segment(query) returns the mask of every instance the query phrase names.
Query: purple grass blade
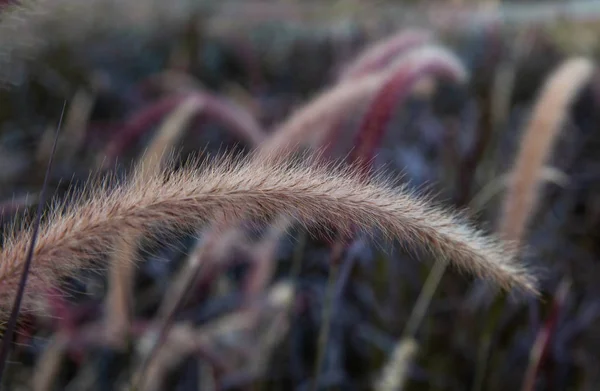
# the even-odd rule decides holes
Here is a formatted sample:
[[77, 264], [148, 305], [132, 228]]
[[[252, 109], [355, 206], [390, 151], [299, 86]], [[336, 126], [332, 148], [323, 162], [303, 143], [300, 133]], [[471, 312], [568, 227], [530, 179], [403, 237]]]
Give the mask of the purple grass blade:
[[16, 324], [24, 294], [32, 260], [41, 220], [42, 213], [46, 198], [48, 183], [55, 154], [58, 138], [62, 124], [63, 118], [67, 102], [65, 99], [57, 127], [53, 145], [44, 180], [40, 196], [35, 220], [33, 230], [31, 243], [27, 253], [25, 262], [22, 274], [17, 291], [14, 302], [0, 349], [0, 384], [1, 384], [11, 342], [16, 328]]

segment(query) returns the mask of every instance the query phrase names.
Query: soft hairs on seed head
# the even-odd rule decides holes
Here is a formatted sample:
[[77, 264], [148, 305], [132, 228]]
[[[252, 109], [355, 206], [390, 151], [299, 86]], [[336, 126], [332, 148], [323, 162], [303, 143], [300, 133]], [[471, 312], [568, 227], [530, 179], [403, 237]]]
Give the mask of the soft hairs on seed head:
[[[90, 186], [85, 195], [67, 207], [58, 205], [43, 222], [35, 248], [30, 283], [27, 296], [31, 298], [57, 280], [110, 251], [116, 238], [124, 231], [146, 233], [169, 230], [173, 232], [188, 231], [213, 218], [238, 219], [241, 215], [263, 220], [283, 213], [288, 214], [307, 226], [326, 225], [347, 233], [353, 225], [366, 229], [379, 229], [389, 238], [398, 239], [410, 247], [425, 249], [465, 270], [490, 279], [506, 288], [514, 287], [535, 291], [534, 277], [513, 258], [514, 250], [505, 243], [484, 235], [466, 224], [454, 214], [433, 206], [403, 189], [395, 188], [377, 176], [373, 179], [356, 176], [351, 168], [318, 163], [318, 159], [283, 161], [276, 159], [233, 158], [229, 156], [199, 166], [194, 161], [174, 171], [172, 164], [150, 177], [134, 173], [130, 179], [114, 186]], [[9, 232], [0, 255], [0, 281], [2, 288], [0, 306], [7, 308], [17, 285], [26, 249], [31, 237], [31, 230]]]

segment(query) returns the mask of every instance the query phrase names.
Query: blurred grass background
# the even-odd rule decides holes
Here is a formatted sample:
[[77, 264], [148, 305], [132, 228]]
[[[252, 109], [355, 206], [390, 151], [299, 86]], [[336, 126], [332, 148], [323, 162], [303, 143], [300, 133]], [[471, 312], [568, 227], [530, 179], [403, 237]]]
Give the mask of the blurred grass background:
[[[599, 58], [600, 3], [594, 1], [536, 2], [464, 1], [185, 1], [167, 2], [34, 0], [6, 5], [0, 12], [0, 194], [3, 225], [20, 221], [22, 212], [35, 206], [46, 166], [44, 141], [66, 98], [72, 116], [73, 136], [64, 139], [51, 180], [51, 192], [61, 198], [69, 186], [82, 183], [115, 137], [136, 114], [194, 82], [242, 107], [267, 129], [331, 84], [337, 72], [365, 46], [402, 29], [426, 29], [461, 58], [472, 75], [467, 86], [438, 82], [431, 96], [414, 94], [404, 105], [397, 107], [377, 156], [376, 165], [405, 175], [403, 180], [416, 189], [429, 191], [441, 202], [474, 211], [479, 224], [492, 229], [498, 217], [502, 191], [484, 197], [485, 189], [510, 168], [531, 108], [546, 77], [566, 58], [575, 54]], [[546, 184], [528, 236], [528, 260], [543, 269], [542, 300], [517, 300], [493, 295], [478, 281], [447, 270], [413, 338], [418, 343], [413, 360], [405, 357], [406, 390], [595, 390], [600, 381], [600, 274], [598, 269], [600, 213], [598, 83], [595, 79], [575, 101], [549, 164], [567, 179]], [[156, 389], [190, 390], [203, 389], [311, 389], [320, 348], [322, 365], [318, 389], [357, 390], [372, 389], [405, 329], [435, 260], [405, 252], [401, 248], [381, 249], [360, 236], [349, 244], [335, 274], [329, 263], [329, 244], [311, 239], [299, 228], [279, 242], [276, 258], [277, 273], [269, 288], [291, 279], [295, 288], [292, 300], [261, 312], [261, 327], [244, 330], [244, 321], [229, 320], [243, 305], [242, 281], [248, 268], [249, 254], [239, 250], [213, 278], [198, 284], [174, 320], [182, 342], [174, 343], [163, 369], [167, 377]], [[135, 282], [134, 319], [141, 332], [133, 334], [126, 349], [104, 345], [98, 335], [107, 283], [104, 271], [83, 270], [80, 279], [65, 281], [68, 293], [46, 318], [24, 317], [4, 389], [118, 390], [132, 374], [136, 354], [146, 346], [145, 324], [155, 318], [159, 302], [196, 241], [190, 237], [171, 244], [143, 243]], [[178, 147], [183, 157], [205, 149], [250, 148], [209, 117], [193, 123]], [[148, 145], [161, 120], [157, 119], [147, 124], [145, 134], [119, 156], [119, 170], [126, 171]], [[526, 374], [540, 329], [549, 332], [533, 385], [526, 382]], [[168, 69], [190, 77], [182, 86], [172, 81], [164, 87], [146, 89], [146, 80]], [[327, 340], [318, 340], [326, 313], [332, 319]], [[210, 339], [209, 347], [183, 349], [199, 336]], [[345, 126], [352, 133], [361, 112], [348, 114]], [[219, 321], [219, 332], [206, 330]], [[268, 335], [280, 336], [270, 344]]]

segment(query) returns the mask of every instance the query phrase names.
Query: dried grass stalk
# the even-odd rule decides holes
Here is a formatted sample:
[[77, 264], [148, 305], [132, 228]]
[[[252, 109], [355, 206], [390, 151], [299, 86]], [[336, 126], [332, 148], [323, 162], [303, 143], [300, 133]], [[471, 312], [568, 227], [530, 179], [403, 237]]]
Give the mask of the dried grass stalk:
[[390, 359], [386, 364], [379, 379], [375, 387], [376, 391], [399, 391], [403, 389], [407, 379], [408, 372], [418, 351], [418, 344], [415, 339], [411, 337], [407, 337], [400, 340], [396, 345]]
[[127, 121], [124, 127], [108, 144], [103, 155], [99, 157], [98, 163], [102, 166], [107, 166], [113, 164], [115, 159], [119, 156], [141, 136], [148, 128], [191, 96], [198, 100], [202, 101], [203, 113], [212, 119], [220, 122], [242, 139], [249, 140], [254, 144], [261, 142], [265, 136], [261, 126], [247, 112], [236, 105], [202, 90], [195, 90], [195, 92], [170, 96], [153, 103], [148, 107], [140, 111]]
[[68, 336], [64, 333], [60, 332], [53, 336], [48, 345], [38, 359], [35, 368], [33, 372], [32, 387], [34, 391], [49, 391], [53, 389], [53, 383], [59, 374], [60, 369], [64, 358], [67, 346]]
[[570, 106], [581, 90], [589, 81], [594, 72], [594, 65], [592, 61], [586, 58], [571, 58], [566, 61], [549, 76], [539, 95], [526, 130], [520, 143], [520, 148], [513, 167], [509, 187], [504, 200], [499, 230], [501, 236], [509, 240], [518, 242], [522, 240], [529, 221], [536, 207], [543, 168], [551, 152], [562, 125], [569, 112]]
[[[515, 287], [535, 292], [535, 279], [524, 266], [515, 261], [510, 244], [485, 236], [465, 223], [462, 219], [378, 178], [366, 180], [359, 177], [350, 169], [317, 164], [311, 159], [311, 164], [295, 161], [283, 165], [279, 159], [224, 159], [213, 164], [205, 164], [199, 168], [188, 165], [176, 171], [170, 168], [150, 176], [134, 174], [130, 180], [113, 187], [106, 185], [88, 188], [86, 195], [69, 205], [56, 205], [42, 224], [35, 250], [29, 288], [24, 307], [32, 308], [33, 298], [47, 287], [54, 285], [59, 278], [87, 265], [114, 247], [115, 242], [124, 231], [147, 233], [192, 230], [202, 223], [214, 218], [227, 223], [243, 215], [259, 219], [268, 219], [280, 214], [288, 214], [304, 224], [333, 226], [343, 233], [356, 226], [366, 229], [379, 229], [389, 238], [397, 238], [410, 247], [427, 250], [464, 270], [483, 276], [507, 288]], [[32, 231], [13, 229], [7, 235], [4, 248], [0, 252], [0, 283], [3, 287], [0, 298], [0, 306], [5, 309], [12, 299]]]

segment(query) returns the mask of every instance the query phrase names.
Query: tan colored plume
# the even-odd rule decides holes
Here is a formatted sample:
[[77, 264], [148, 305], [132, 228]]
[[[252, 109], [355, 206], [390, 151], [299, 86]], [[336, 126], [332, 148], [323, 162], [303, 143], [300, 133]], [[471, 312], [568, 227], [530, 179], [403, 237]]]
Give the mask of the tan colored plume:
[[500, 235], [506, 239], [518, 242], [522, 240], [529, 221], [536, 206], [543, 168], [550, 154], [573, 101], [584, 86], [588, 83], [594, 72], [594, 63], [586, 58], [573, 58], [565, 61], [549, 76], [539, 95], [527, 127], [520, 143], [520, 148], [513, 167], [510, 183], [504, 201], [499, 229]]
[[454, 74], [457, 80], [464, 80], [467, 76], [465, 68], [454, 54], [441, 46], [430, 45], [415, 49], [397, 59], [383, 70], [348, 82], [342, 82], [332, 88], [325, 91], [307, 105], [302, 107], [287, 120], [279, 126], [273, 136], [259, 146], [256, 152], [271, 155], [275, 153], [285, 155], [303, 145], [315, 148], [321, 147], [331, 131], [331, 125], [343, 115], [356, 109], [362, 103], [373, 97], [376, 91], [380, 90], [396, 73], [401, 71], [408, 72], [420, 69], [426, 64], [433, 62], [438, 62], [448, 69], [448, 73]]
[[[33, 297], [49, 285], [54, 285], [57, 279], [85, 266], [110, 250], [124, 230], [147, 233], [170, 230], [193, 230], [200, 224], [214, 218], [224, 221], [237, 220], [242, 214], [259, 219], [267, 219], [286, 212], [306, 225], [330, 225], [346, 233], [353, 225], [366, 229], [380, 229], [387, 237], [397, 239], [413, 248], [425, 249], [465, 270], [490, 279], [507, 288], [516, 287], [531, 291], [535, 290], [535, 278], [513, 258], [514, 250], [505, 243], [483, 235], [456, 216], [377, 179], [366, 181], [357, 177], [351, 170], [298, 162], [282, 164], [279, 159], [250, 160], [226, 158], [219, 162], [196, 168], [191, 164], [176, 171], [170, 169], [150, 176], [134, 174], [128, 182], [112, 187], [107, 185], [88, 189], [88, 194], [67, 207], [56, 207], [44, 221], [34, 250], [33, 266], [25, 302], [31, 307]], [[9, 305], [18, 282], [26, 250], [32, 234], [30, 229], [8, 233], [0, 255], [0, 282], [3, 286], [0, 305], [5, 308]]]

